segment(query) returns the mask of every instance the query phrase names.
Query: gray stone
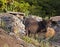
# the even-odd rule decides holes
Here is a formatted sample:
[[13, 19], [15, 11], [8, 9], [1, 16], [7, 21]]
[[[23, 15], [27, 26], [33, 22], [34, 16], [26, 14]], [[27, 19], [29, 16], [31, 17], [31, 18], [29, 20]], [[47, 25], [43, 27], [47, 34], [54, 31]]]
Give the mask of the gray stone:
[[7, 29], [11, 29], [9, 30], [15, 33], [25, 34], [25, 27], [21, 20], [16, 16], [8, 13], [2, 13], [1, 15], [0, 13], [0, 17], [4, 22], [5, 26]]

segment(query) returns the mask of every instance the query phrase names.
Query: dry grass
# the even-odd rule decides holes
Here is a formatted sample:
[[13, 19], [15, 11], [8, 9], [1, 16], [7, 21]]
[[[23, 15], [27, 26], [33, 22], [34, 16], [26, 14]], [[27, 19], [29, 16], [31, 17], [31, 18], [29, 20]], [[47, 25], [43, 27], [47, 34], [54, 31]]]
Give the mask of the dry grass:
[[38, 42], [39, 41], [32, 38], [30, 38], [26, 36], [25, 35], [22, 39], [28, 43], [30, 43], [36, 46], [37, 47], [53, 47], [53, 45], [49, 42], [51, 41], [45, 40], [40, 40], [42, 41]]

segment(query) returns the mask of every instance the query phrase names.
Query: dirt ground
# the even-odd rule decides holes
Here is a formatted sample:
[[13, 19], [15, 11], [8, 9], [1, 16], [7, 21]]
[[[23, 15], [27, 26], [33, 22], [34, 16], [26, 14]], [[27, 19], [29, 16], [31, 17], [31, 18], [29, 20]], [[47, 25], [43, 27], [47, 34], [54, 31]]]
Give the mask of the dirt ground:
[[16, 37], [8, 35], [4, 30], [0, 29], [0, 47], [27, 47], [27, 45], [23, 40], [17, 39], [16, 38]]

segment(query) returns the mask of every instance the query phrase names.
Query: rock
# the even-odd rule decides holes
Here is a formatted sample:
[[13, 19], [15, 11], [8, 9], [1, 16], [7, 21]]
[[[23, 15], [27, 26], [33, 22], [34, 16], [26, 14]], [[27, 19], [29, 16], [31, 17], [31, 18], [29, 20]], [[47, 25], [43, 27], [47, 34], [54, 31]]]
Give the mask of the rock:
[[51, 40], [54, 46], [59, 47], [60, 47], [60, 27], [56, 26], [52, 27], [54, 28], [56, 33], [55, 34], [55, 35], [52, 40]]
[[[53, 39], [52, 39], [52, 42], [54, 42], [55, 44], [58, 44], [59, 43], [60, 46], [59, 40], [60, 41], [60, 16], [55, 16], [50, 18], [50, 19], [52, 19], [52, 21], [56, 21], [58, 25], [58, 26], [57, 25], [53, 26], [54, 29], [55, 29], [56, 33]], [[56, 43], [55, 42], [56, 42]]]
[[23, 20], [23, 18], [25, 15], [25, 13], [19, 12], [6, 12], [13, 15], [14, 15], [20, 19], [21, 20]]
[[12, 27], [15, 33], [19, 33], [20, 31], [21, 34], [25, 34], [25, 26], [19, 18], [15, 16], [11, 17], [15, 20], [14, 21], [12, 24], [13, 24], [13, 27]]
[[42, 21], [42, 17], [30, 15], [30, 16], [28, 17], [33, 18], [38, 21]]
[[60, 21], [60, 16], [56, 16], [49, 18], [52, 19], [54, 21]]
[[[0, 20], [1, 18], [4, 24], [4, 28], [6, 28], [8, 30], [17, 34], [20, 33], [22, 35], [26, 34], [25, 33], [25, 27], [23, 23], [17, 16], [7, 13], [4, 13], [0, 14]], [[1, 25], [2, 25], [2, 24], [1, 23]]]

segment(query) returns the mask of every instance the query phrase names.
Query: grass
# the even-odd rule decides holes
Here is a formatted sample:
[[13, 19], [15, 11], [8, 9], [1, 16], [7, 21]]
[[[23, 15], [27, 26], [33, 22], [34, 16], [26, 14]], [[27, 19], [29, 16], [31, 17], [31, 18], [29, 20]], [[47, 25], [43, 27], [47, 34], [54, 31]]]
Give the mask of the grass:
[[30, 43], [36, 46], [40, 46], [39, 42], [36, 40], [32, 38], [30, 38], [27, 36], [23, 36], [22, 38], [25, 42]]
[[33, 39], [26, 36], [25, 36], [22, 38], [25, 42], [30, 43], [36, 46], [36, 47], [40, 47], [38, 46], [43, 47], [52, 47], [50, 41], [46, 40], [41, 40], [39, 43], [38, 40]]
[[41, 47], [50, 47], [50, 42], [46, 40], [41, 40], [40, 45], [41, 43]]

